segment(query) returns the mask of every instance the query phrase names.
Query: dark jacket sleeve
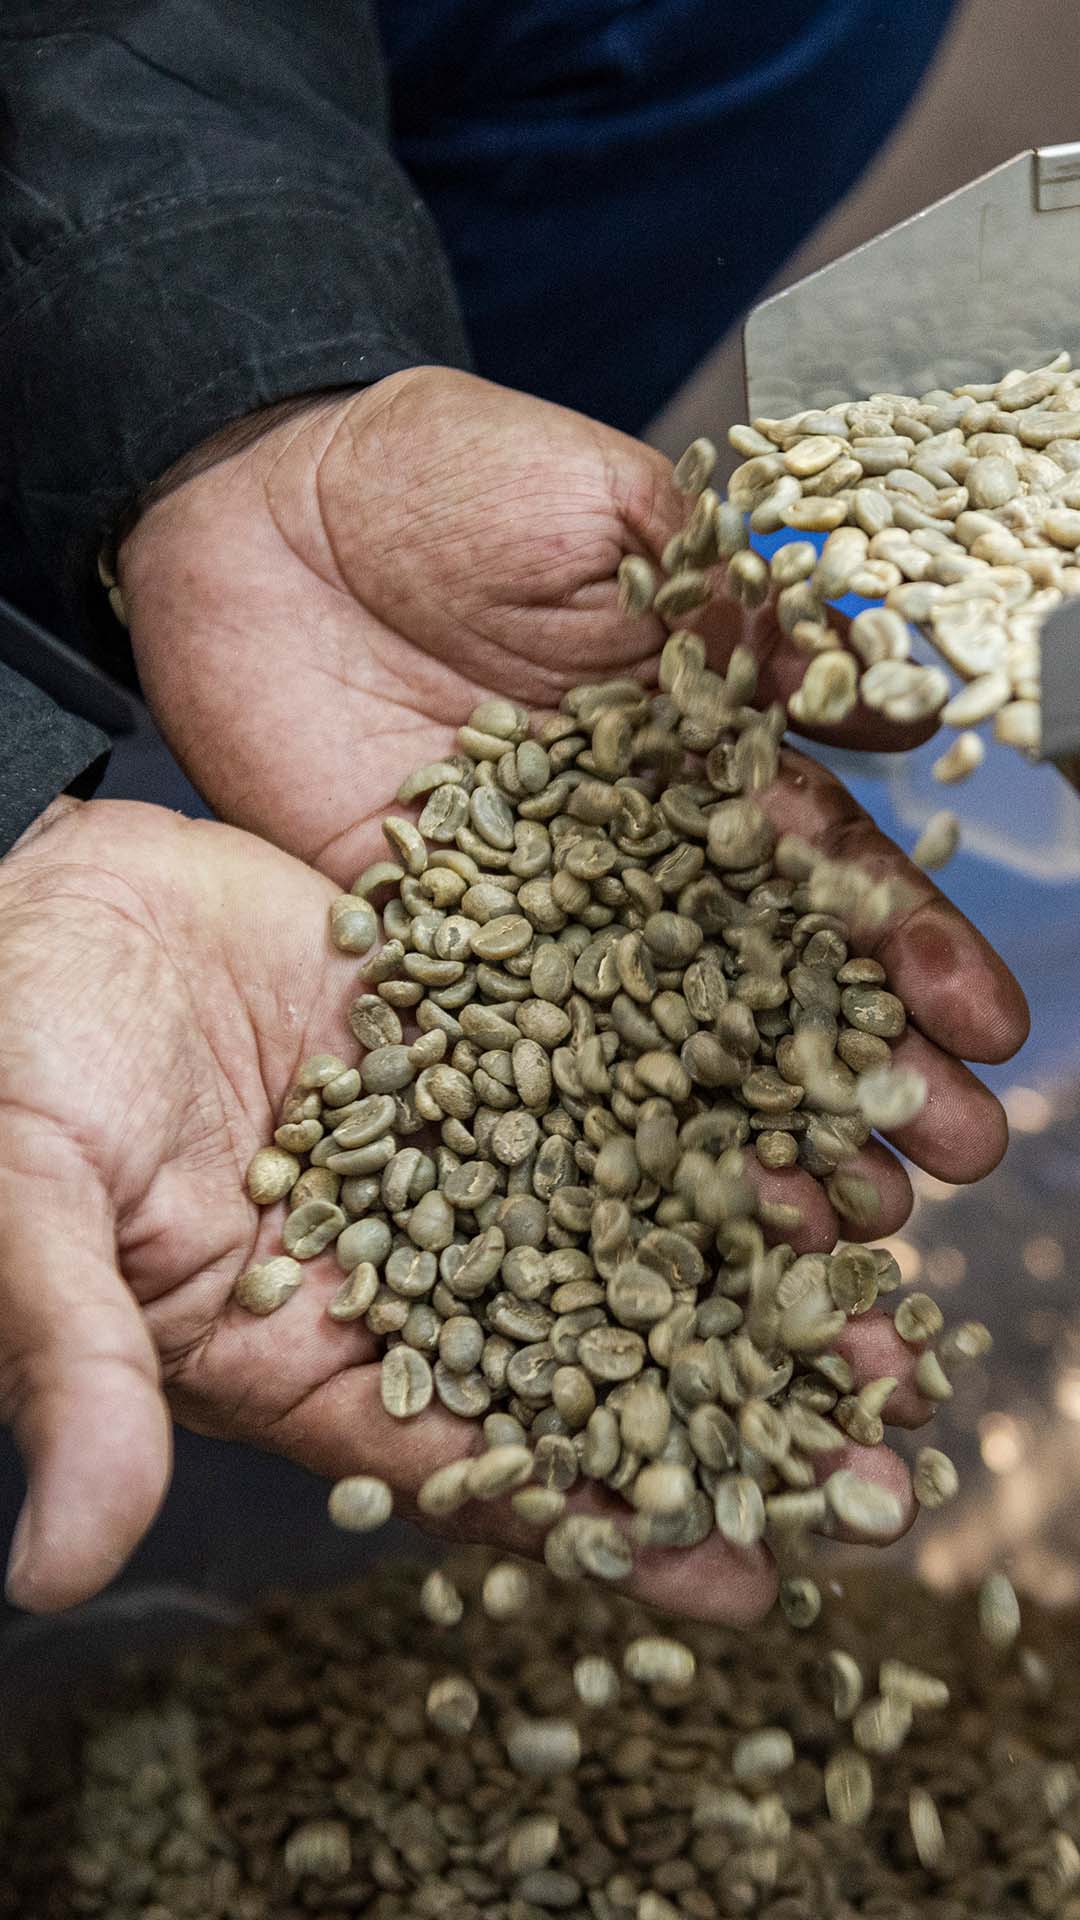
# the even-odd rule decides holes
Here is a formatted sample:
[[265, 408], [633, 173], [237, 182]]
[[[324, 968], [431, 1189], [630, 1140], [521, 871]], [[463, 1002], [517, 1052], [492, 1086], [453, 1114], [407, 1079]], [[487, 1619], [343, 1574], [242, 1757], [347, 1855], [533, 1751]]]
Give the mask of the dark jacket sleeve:
[[413, 363], [468, 363], [456, 300], [432, 222], [389, 150], [381, 53], [370, 5], [357, 0], [5, 0], [0, 30], [0, 588], [27, 610], [58, 625], [56, 589], [93, 604], [93, 561], [100, 540], [127, 502], [182, 454], [227, 423], [264, 404], [315, 389], [366, 384]]
[[60, 792], [72, 790], [85, 795], [92, 791], [104, 766], [109, 747], [109, 737], [92, 724], [68, 712], [11, 668], [0, 662], [0, 733], [3, 742], [0, 757], [0, 856]]

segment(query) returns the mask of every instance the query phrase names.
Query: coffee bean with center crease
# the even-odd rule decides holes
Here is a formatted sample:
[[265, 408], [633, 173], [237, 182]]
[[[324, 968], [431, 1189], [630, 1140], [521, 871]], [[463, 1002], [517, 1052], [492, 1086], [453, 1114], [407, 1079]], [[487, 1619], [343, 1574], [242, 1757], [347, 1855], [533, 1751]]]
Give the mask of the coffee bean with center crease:
[[[573, 689], [531, 742], [523, 710], [496, 698], [460, 731], [459, 753], [401, 783], [423, 806], [421, 829], [392, 816], [384, 829], [395, 858], [366, 872], [350, 900], [383, 924], [349, 1022], [363, 1050], [355, 1065], [331, 1050], [304, 1061], [286, 1095], [275, 1144], [257, 1156], [248, 1180], [264, 1205], [287, 1193], [286, 1252], [308, 1259], [335, 1240], [344, 1281], [324, 1308], [332, 1321], [359, 1318], [384, 1349], [382, 1390], [388, 1411], [411, 1418], [435, 1402], [464, 1420], [499, 1420], [488, 1441], [525, 1447], [542, 1495], [564, 1496], [583, 1472], [630, 1510], [616, 1539], [542, 1502], [533, 1518], [558, 1522], [547, 1555], [561, 1577], [609, 1577], [635, 1547], [686, 1549], [715, 1529], [740, 1548], [807, 1522], [784, 1504], [811, 1497], [818, 1454], [836, 1450], [841, 1432], [871, 1445], [881, 1438], [885, 1378], [857, 1390], [831, 1344], [889, 1277], [856, 1248], [828, 1258], [810, 1290], [787, 1283], [784, 1249], [766, 1252], [766, 1234], [793, 1232], [797, 1208], [757, 1197], [749, 1161], [818, 1178], [843, 1217], [862, 1218], [877, 1198], [849, 1161], [870, 1136], [858, 1089], [905, 1027], [881, 965], [851, 955], [847, 915], [891, 912], [878, 881], [776, 834], [754, 794], [773, 777], [783, 712], [752, 710], [757, 663], [744, 647], [722, 677], [707, 665], [703, 641], [683, 628], [665, 646], [657, 695], [631, 681]], [[823, 1510], [847, 1528], [885, 1531], [892, 1520], [837, 1477]], [[917, 1361], [923, 1393], [942, 1400], [953, 1390], [941, 1358], [929, 1348]], [[424, 1500], [459, 1503], [464, 1488], [450, 1477]]]
[[393, 1418], [404, 1419], [415, 1417], [430, 1404], [434, 1390], [432, 1371], [422, 1354], [405, 1345], [393, 1347], [384, 1355], [380, 1369], [380, 1388], [383, 1407]]

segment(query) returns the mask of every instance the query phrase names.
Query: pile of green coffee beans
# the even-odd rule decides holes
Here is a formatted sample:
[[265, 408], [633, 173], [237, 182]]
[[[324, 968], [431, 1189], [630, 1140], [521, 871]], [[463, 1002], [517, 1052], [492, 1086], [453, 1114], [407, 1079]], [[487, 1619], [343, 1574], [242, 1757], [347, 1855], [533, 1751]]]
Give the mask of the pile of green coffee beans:
[[[890, 1063], [907, 1018], [879, 963], [861, 952], [900, 902], [896, 887], [775, 833], [761, 799], [778, 774], [783, 711], [754, 709], [755, 661], [738, 647], [724, 675], [711, 671], [698, 636], [677, 630], [662, 651], [657, 692], [631, 680], [573, 689], [531, 738], [527, 712], [505, 699], [486, 700], [459, 731], [457, 754], [410, 774], [397, 797], [421, 812], [385, 821], [388, 850], [330, 909], [332, 939], [359, 959], [361, 991], [349, 1015], [360, 1057], [323, 1054], [303, 1063], [271, 1144], [254, 1155], [247, 1188], [260, 1205], [287, 1200], [282, 1254], [243, 1275], [236, 1298], [254, 1313], [280, 1309], [302, 1282], [303, 1263], [333, 1248], [343, 1276], [330, 1317], [362, 1321], [383, 1344], [382, 1396], [390, 1415], [419, 1419], [434, 1401], [474, 1425], [474, 1434], [420, 1492], [421, 1510], [438, 1519], [469, 1501], [506, 1497], [539, 1530], [552, 1571], [623, 1580], [637, 1545], [691, 1547], [716, 1530], [737, 1547], [836, 1529], [870, 1540], [899, 1531], [900, 1503], [888, 1489], [824, 1467], [848, 1442], [880, 1443], [894, 1378], [857, 1385], [835, 1345], [849, 1323], [901, 1283], [892, 1255], [860, 1245], [797, 1257], [788, 1239], [800, 1210], [775, 1194], [795, 1169], [821, 1184], [837, 1215], [861, 1229], [874, 1222], [879, 1197], [858, 1161], [874, 1127], [902, 1127], [925, 1099], [922, 1078]], [[918, 1351], [916, 1382], [929, 1401], [949, 1397], [948, 1366], [980, 1351], [984, 1330], [972, 1324], [946, 1333], [936, 1304], [919, 1294], [896, 1308], [897, 1331]], [[330, 1513], [343, 1526], [376, 1527], [391, 1511], [387, 1488], [361, 1474], [335, 1488]], [[938, 1503], [955, 1489], [949, 1462], [927, 1449], [918, 1468], [919, 1497]], [[589, 1481], [617, 1496], [601, 1514], [575, 1512], [572, 1492]]]
[[337, 1597], [268, 1606], [250, 1626], [131, 1683], [126, 1696], [69, 1724], [55, 1747], [0, 1759], [0, 1915], [37, 1920], [96, 1914], [120, 1920], [548, 1920], [858, 1920], [1077, 1920], [1080, 1915], [1080, 1674], [1074, 1654], [1080, 1620], [1026, 1608], [1022, 1638], [1015, 1594], [1000, 1578], [954, 1601], [890, 1578], [857, 1578], [801, 1633], [776, 1618], [749, 1633], [658, 1619], [622, 1598], [470, 1554], [429, 1574], [391, 1566]]

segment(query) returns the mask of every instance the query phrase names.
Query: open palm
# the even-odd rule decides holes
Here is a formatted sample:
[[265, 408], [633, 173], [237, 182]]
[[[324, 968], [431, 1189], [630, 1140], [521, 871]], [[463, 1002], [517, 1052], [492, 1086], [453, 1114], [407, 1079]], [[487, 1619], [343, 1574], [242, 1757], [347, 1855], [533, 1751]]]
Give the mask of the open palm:
[[[158, 1380], [185, 1423], [279, 1449], [330, 1475], [368, 1467], [392, 1480], [405, 1511], [426, 1473], [478, 1439], [442, 1411], [401, 1427], [382, 1412], [371, 1337], [324, 1313], [339, 1276], [332, 1255], [309, 1263], [302, 1288], [272, 1320], [254, 1321], [230, 1300], [237, 1274], [278, 1245], [280, 1209], [259, 1217], [242, 1192], [242, 1174], [306, 1051], [342, 1044], [356, 966], [328, 949], [324, 930], [331, 881], [249, 834], [170, 818], [153, 809], [91, 804], [4, 863], [1, 964], [10, 1016], [0, 1067], [0, 1175], [6, 1332], [0, 1343], [0, 1412], [14, 1424], [32, 1472], [14, 1592], [31, 1605], [58, 1605], [92, 1591], [117, 1568], [152, 1516], [168, 1474], [168, 1429]], [[422, 371], [316, 408], [158, 503], [126, 543], [121, 574], [143, 681], [170, 743], [219, 812], [345, 882], [379, 847], [378, 822], [406, 770], [445, 749], [476, 697], [496, 690], [545, 708], [577, 680], [653, 668], [663, 634], [658, 622], [622, 619], [610, 580], [624, 550], [657, 554], [680, 517], [664, 459], [593, 422], [460, 376]], [[980, 938], [818, 767], [793, 755], [767, 802], [781, 820], [847, 856], [908, 875], [916, 902], [877, 944], [913, 1020], [899, 1053], [927, 1075], [930, 1103], [895, 1144], [943, 1178], [977, 1178], [1004, 1147], [1002, 1115], [962, 1060], [1006, 1058], [1026, 1030], [1020, 991]], [[691, 1555], [643, 1556], [641, 1591], [689, 1610], [745, 1619], [768, 1601], [772, 1577], [764, 1554], [738, 1555], [715, 1539]], [[887, 1322], [869, 1315], [847, 1337], [858, 1377], [900, 1376], [890, 1413], [908, 1423], [920, 1418], [907, 1356]], [[765, 698], [797, 672], [766, 612], [749, 621], [718, 615], [710, 636], [718, 653], [747, 637], [762, 657]], [[878, 1231], [900, 1224], [910, 1193], [900, 1164], [877, 1142], [864, 1151], [883, 1199]], [[466, 1509], [454, 1524], [524, 1546], [508, 1517]], [[816, 1188], [808, 1235], [827, 1245], [837, 1227]], [[859, 1469], [903, 1485], [899, 1461], [878, 1449]]]
[[[363, 1469], [385, 1475], [405, 1512], [430, 1471], [482, 1444], [477, 1430], [438, 1408], [402, 1425], [380, 1403], [376, 1342], [362, 1325], [332, 1321], [325, 1308], [341, 1277], [331, 1252], [307, 1264], [301, 1289], [271, 1318], [254, 1318], [231, 1299], [235, 1281], [252, 1261], [279, 1251], [282, 1208], [257, 1211], [244, 1194], [243, 1176], [305, 1054], [342, 1040], [356, 970], [324, 938], [329, 881], [247, 834], [126, 803], [93, 803], [68, 814], [6, 860], [0, 874], [0, 960], [7, 1014], [0, 1064], [0, 1416], [15, 1429], [31, 1484], [13, 1552], [12, 1596], [30, 1607], [62, 1607], [93, 1592], [116, 1572], [154, 1515], [169, 1474], [169, 1404], [188, 1426], [281, 1451], [330, 1476]], [[691, 1554], [644, 1555], [638, 1589], [658, 1600], [729, 1619], [752, 1618], [770, 1599], [774, 1577], [764, 1551], [740, 1554], [716, 1538]], [[890, 1413], [908, 1424], [920, 1418], [909, 1356], [888, 1324], [875, 1315], [850, 1332], [847, 1347], [860, 1380], [889, 1371], [903, 1378]], [[504, 1506], [456, 1515], [454, 1530], [528, 1549], [534, 1542]], [[904, 1491], [905, 1479], [894, 1455], [847, 1447], [861, 1470]]]
[[[122, 585], [144, 687], [170, 745], [217, 811], [348, 883], [368, 860], [386, 851], [378, 825], [406, 771], [446, 751], [475, 700], [493, 692], [548, 709], [580, 680], [653, 673], [666, 632], [659, 619], [621, 616], [613, 576], [625, 551], [657, 557], [685, 511], [664, 456], [594, 420], [462, 374], [423, 367], [382, 381], [367, 392], [323, 401], [160, 501], [137, 526], [122, 553]], [[924, 1115], [895, 1139], [902, 1152], [942, 1179], [970, 1180], [990, 1170], [1005, 1147], [1001, 1110], [961, 1061], [1006, 1059], [1026, 1034], [1024, 999], [996, 955], [821, 768], [790, 754], [769, 803], [778, 820], [840, 855], [904, 877], [916, 905], [881, 935], [876, 948], [913, 1021], [898, 1056], [924, 1073], [931, 1093]], [[790, 691], [805, 664], [782, 637], [768, 606], [751, 616], [721, 600], [703, 623], [717, 659], [742, 639], [758, 654], [762, 700]], [[867, 1148], [863, 1166], [882, 1194], [877, 1233], [893, 1231], [907, 1215], [911, 1192], [900, 1164], [879, 1144]], [[810, 1213], [814, 1233], [827, 1239], [837, 1228], [820, 1190], [794, 1172], [773, 1182]], [[913, 734], [859, 710], [834, 737], [860, 745], [909, 743]]]
[[[282, 1208], [258, 1212], [244, 1194], [243, 1176], [305, 1054], [342, 1040], [356, 970], [324, 938], [329, 881], [247, 834], [132, 804], [92, 803], [69, 813], [14, 853], [0, 871], [0, 969], [6, 988], [5, 1040], [0, 1055], [0, 1417], [13, 1426], [30, 1473], [30, 1492], [13, 1553], [12, 1595], [30, 1607], [59, 1607], [92, 1593], [118, 1569], [152, 1518], [169, 1476], [169, 1424], [162, 1387], [177, 1416], [195, 1429], [275, 1448], [331, 1475], [363, 1469], [386, 1475], [406, 1512], [427, 1473], [481, 1444], [477, 1430], [439, 1409], [403, 1426], [382, 1409], [375, 1342], [363, 1325], [334, 1322], [325, 1308], [341, 1277], [332, 1253], [308, 1263], [301, 1289], [271, 1318], [254, 1318], [231, 1299], [236, 1279], [252, 1261], [278, 1251]], [[738, 1554], [716, 1539], [693, 1554], [645, 1556], [640, 1590], [693, 1611], [747, 1619], [769, 1601], [773, 1578], [765, 1553]], [[876, 1318], [853, 1332], [852, 1358], [862, 1379], [889, 1370], [905, 1377], [892, 1411], [918, 1419], [909, 1360], [891, 1328]], [[456, 1529], [527, 1548], [532, 1541], [508, 1511], [481, 1507], [458, 1516]], [[899, 1462], [880, 1451], [864, 1470], [903, 1487]]]

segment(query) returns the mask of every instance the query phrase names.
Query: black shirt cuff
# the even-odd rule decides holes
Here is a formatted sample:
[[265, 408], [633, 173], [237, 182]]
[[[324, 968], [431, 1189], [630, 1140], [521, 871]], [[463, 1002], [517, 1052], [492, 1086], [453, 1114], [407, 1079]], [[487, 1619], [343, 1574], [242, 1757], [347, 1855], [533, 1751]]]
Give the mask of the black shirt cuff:
[[0, 663], [0, 710], [3, 744], [0, 760], [0, 854], [4, 854], [59, 793], [70, 791], [85, 799], [91, 796], [102, 776], [110, 748], [109, 737], [91, 724], [65, 711], [35, 686], [6, 666]]

